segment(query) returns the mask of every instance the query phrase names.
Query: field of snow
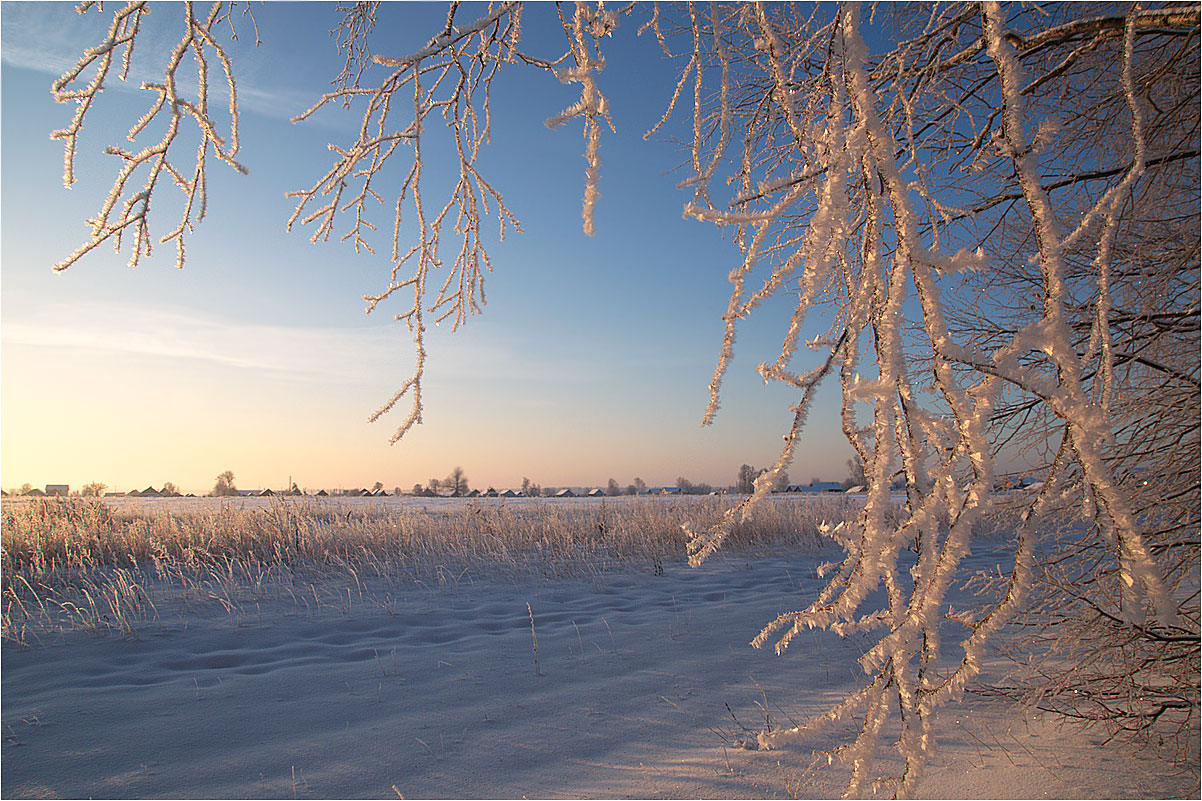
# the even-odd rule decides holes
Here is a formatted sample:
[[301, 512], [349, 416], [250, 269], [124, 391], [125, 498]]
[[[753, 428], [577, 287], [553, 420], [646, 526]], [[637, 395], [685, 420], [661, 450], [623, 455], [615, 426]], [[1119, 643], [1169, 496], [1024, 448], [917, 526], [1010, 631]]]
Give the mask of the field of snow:
[[[0, 780], [4, 797], [414, 798], [621, 797], [832, 797], [840, 794], [842, 775], [821, 760], [811, 770], [810, 748], [830, 748], [842, 741], [839, 728], [806, 748], [742, 751], [735, 740], [753, 731], [819, 713], [857, 682], [862, 641], [812, 631], [780, 657], [747, 645], [762, 625], [783, 611], [803, 606], [820, 585], [815, 567], [836, 554], [795, 549], [768, 557], [722, 554], [698, 568], [631, 563], [578, 579], [449, 574], [402, 588], [376, 581], [307, 600], [247, 595], [231, 605], [160, 607], [156, 619], [138, 624], [133, 637], [64, 630], [25, 647], [6, 641], [3, 646], [3, 738]], [[1103, 734], [1077, 732], [976, 696], [941, 717], [940, 749], [920, 788], [920, 796], [942, 798], [1197, 797], [1197, 780], [1116, 744], [1101, 746]], [[1001, 558], [985, 544], [970, 558], [978, 569], [991, 569]]]

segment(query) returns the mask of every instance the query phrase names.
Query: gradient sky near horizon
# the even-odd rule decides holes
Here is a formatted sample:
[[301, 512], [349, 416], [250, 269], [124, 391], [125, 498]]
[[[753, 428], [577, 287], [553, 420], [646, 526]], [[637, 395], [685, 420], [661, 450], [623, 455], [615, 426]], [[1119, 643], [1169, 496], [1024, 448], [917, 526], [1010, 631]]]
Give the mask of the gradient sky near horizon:
[[[84, 222], [100, 205], [114, 176], [114, 157], [101, 155], [146, 110], [148, 93], [111, 80], [84, 133], [74, 189], [62, 187], [63, 148], [48, 133], [69, 124], [74, 106], [54, 104], [49, 85], [105, 32], [110, 12], [77, 15], [71, 3], [3, 3], [0, 9], [2, 202], [0, 206], [0, 485], [102, 482], [119, 491], [172, 482], [186, 492], [207, 492], [219, 471], [233, 470], [239, 488], [284, 487], [289, 478], [306, 489], [383, 485], [407, 489], [462, 465], [472, 487], [520, 485], [523, 477], [547, 486], [593, 486], [640, 477], [651, 485], [674, 484], [678, 476], [723, 486], [733, 483], [740, 463], [765, 466], [775, 461], [797, 397], [780, 387], [765, 387], [753, 368], [778, 354], [790, 309], [771, 305], [742, 327], [716, 424], [701, 428], [738, 250], [714, 225], [683, 220], [675, 168], [687, 155], [665, 137], [642, 140], [665, 110], [682, 65], [664, 58], [652, 36], [636, 37], [639, 19], [624, 19], [609, 48], [602, 80], [618, 132], [604, 134], [596, 237], [581, 232], [585, 145], [578, 124], [547, 130], [542, 121], [578, 99], [579, 91], [542, 72], [511, 70], [494, 85], [493, 137], [482, 168], [526, 231], [490, 248], [495, 271], [486, 279], [487, 308], [456, 333], [430, 328], [423, 423], [393, 447], [387, 441], [408, 405], [372, 425], [365, 421], [409, 376], [414, 360], [410, 336], [385, 307], [366, 317], [362, 295], [383, 289], [389, 275], [389, 212], [378, 215], [377, 256], [355, 253], [347, 243], [310, 244], [308, 229], [283, 230], [294, 204], [283, 193], [310, 186], [332, 164], [327, 144], [352, 142], [361, 112], [324, 113], [310, 124], [288, 121], [318, 98], [343, 65], [329, 31], [338, 23], [333, 3], [269, 3], [254, 12], [262, 45], [245, 25], [233, 52], [241, 106], [243, 177], [211, 159], [208, 217], [190, 238], [186, 268], [176, 271], [174, 246], [162, 245], [135, 271], [105, 246], [59, 275], [50, 268], [84, 241]], [[790, 475], [797, 481], [843, 478], [850, 453], [839, 428], [836, 383], [821, 393]], [[374, 51], [398, 55], [418, 49], [446, 21], [444, 3], [395, 3], [382, 8]], [[528, 7], [522, 28], [529, 52], [560, 55], [563, 37], [552, 5]], [[171, 34], [152, 26], [144, 33], [134, 57], [161, 57], [173, 43]], [[164, 4], [150, 16], [154, 26], [174, 24], [181, 8]], [[483, 7], [463, 3], [458, 19], [476, 19]], [[160, 235], [175, 224], [165, 207], [158, 222]]]

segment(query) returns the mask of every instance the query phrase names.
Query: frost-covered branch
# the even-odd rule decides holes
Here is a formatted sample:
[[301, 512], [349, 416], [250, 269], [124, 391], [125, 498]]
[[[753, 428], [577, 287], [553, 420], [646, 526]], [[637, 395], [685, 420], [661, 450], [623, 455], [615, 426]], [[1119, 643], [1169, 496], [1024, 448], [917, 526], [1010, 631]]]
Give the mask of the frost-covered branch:
[[[378, 293], [364, 296], [368, 313], [400, 292], [411, 301], [394, 319], [406, 323], [414, 341], [416, 360], [414, 371], [394, 396], [369, 418], [373, 422], [392, 410], [403, 397], [410, 397], [410, 412], [391, 437], [394, 443], [421, 420], [427, 314], [437, 324], [449, 320], [453, 331], [484, 307], [484, 276], [493, 269], [483, 225], [490, 214], [496, 217], [502, 242], [508, 230], [522, 231], [518, 220], [506, 205], [500, 192], [476, 167], [491, 130], [491, 88], [494, 77], [507, 65], [520, 64], [551, 71], [564, 59], [546, 60], [520, 52], [522, 4], [514, 2], [492, 3], [484, 15], [463, 25], [457, 19], [458, 3], [450, 6], [446, 27], [416, 52], [402, 56], [372, 54], [369, 61], [379, 69], [369, 70], [367, 38], [375, 21], [373, 4], [360, 4], [348, 10], [340, 29], [349, 62], [332, 90], [294, 121], [301, 122], [327, 105], [363, 106], [358, 138], [346, 145], [330, 145], [337, 161], [310, 188], [290, 193], [298, 202], [287, 226], [311, 225], [313, 241], [327, 241], [344, 218], [351, 222], [339, 239], [351, 242], [357, 251], [374, 255], [375, 207], [387, 203], [392, 207], [391, 266], [387, 285]], [[449, 186], [432, 188], [424, 167], [431, 137], [447, 136], [457, 168]], [[454, 260], [443, 256], [444, 233], [449, 229], [456, 235]], [[378, 76], [371, 85], [363, 85], [368, 76]], [[439, 282], [435, 277], [439, 270], [446, 271]], [[577, 13], [583, 21], [588, 9]]]
[[[945, 4], [893, 13], [897, 46], [871, 54], [860, 31], [863, 13], [854, 3], [806, 17], [760, 4], [727, 11], [713, 6], [680, 31], [692, 52], [676, 92], [692, 77], [707, 111], [693, 114], [693, 173], [681, 187], [697, 187], [685, 215], [731, 228], [744, 256], [729, 276], [733, 287], [705, 422], [713, 420], [740, 323], [769, 299], [785, 295], [795, 305], [777, 360], [760, 366], [761, 376], [797, 388], [803, 408], [815, 384], [841, 362], [844, 432], [865, 465], [868, 488], [856, 531], [827, 530], [848, 554], [809, 607], [779, 616], [752, 642], [784, 651], [794, 637], [811, 627], [875, 633], [876, 641], [860, 661], [875, 690], [857, 701], [863, 723], [854, 743], [838, 752], [851, 768], [851, 792], [869, 787], [868, 765], [885, 717], [898, 710], [903, 776], [882, 778], [900, 794], [913, 793], [932, 744], [934, 713], [978, 677], [986, 649], [1013, 616], [1028, 613], [1045, 526], [1075, 493], [1094, 514], [1089, 531], [1117, 564], [1104, 580], [1122, 599], [1108, 614], [1139, 628], [1149, 613], [1160, 631], [1198, 613], [1172, 592], [1183, 574], [1156, 557], [1154, 528], [1128, 499], [1129, 483], [1116, 479], [1115, 440], [1134, 441], [1123, 425], [1131, 366], [1139, 365], [1176, 381], [1180, 399], [1164, 404], [1161, 426], [1198, 404], [1196, 359], [1184, 347], [1165, 359], [1119, 347], [1118, 320], [1132, 321], [1129, 268], [1134, 201], [1184, 161], [1197, 171], [1197, 8], [1115, 10], [1091, 6], [1044, 16], [990, 4]], [[963, 578], [961, 564], [992, 505], [999, 444], [1020, 441], [996, 436], [1017, 407], [1026, 424], [1045, 420], [1022, 441], [1048, 441], [1060, 426], [1061, 448], [1045, 474], [1045, 489], [1014, 536], [1015, 563], [992, 604], [973, 620], [950, 678], [940, 667], [947, 593]], [[735, 520], [770, 491], [766, 480], [741, 506], [709, 530], [688, 530], [694, 563], [713, 552]], [[1196, 246], [1190, 255], [1147, 268], [1197, 286]], [[716, 172], [726, 144], [708, 134], [737, 128], [744, 150]], [[996, 327], [1010, 294], [1028, 305], [1005, 332]], [[777, 466], [787, 466], [805, 415], [797, 413]], [[815, 317], [830, 329], [800, 349], [800, 331]], [[1182, 234], [1197, 225], [1197, 206], [1178, 203]], [[722, 177], [732, 189], [728, 205], [711, 202], [709, 190]], [[794, 739], [803, 728], [760, 737], [766, 747]], [[891, 496], [892, 480], [904, 476], [905, 504], [899, 511]], [[1197, 475], [1185, 479], [1183, 499], [1197, 498]], [[712, 49], [698, 19], [723, 36]], [[1198, 348], [1196, 324], [1179, 334]], [[1193, 98], [1166, 98], [1184, 84]], [[873, 592], [884, 589], [883, 606], [867, 603]], [[801, 371], [808, 350], [820, 366]], [[1156, 310], [1182, 308], [1148, 297]], [[995, 302], [987, 292], [1011, 281]], [[1196, 443], [1197, 421], [1185, 428]]]
[[[234, 3], [214, 2], [204, 16], [197, 15], [193, 3], [183, 3], [183, 35], [170, 54], [160, 80], [141, 82], [141, 88], [155, 96], [149, 109], [128, 131], [127, 140], [136, 145], [141, 135], [156, 121], [166, 127], [159, 141], [131, 150], [111, 144], [104, 151], [122, 161], [108, 194], [96, 215], [89, 220], [90, 238], [54, 268], [63, 271], [102, 243], [111, 241], [117, 253], [131, 237], [129, 266], [135, 267], [152, 253], [151, 211], [155, 193], [164, 177], [174, 183], [184, 197], [183, 213], [176, 227], [157, 238], [159, 243], [175, 242], [177, 253], [176, 266], [182, 268], [185, 261], [185, 238], [205, 216], [207, 201], [206, 169], [209, 152], [244, 175], [248, 170], [234, 159], [239, 150], [237, 93], [230, 59], [214, 33], [219, 24], [231, 21]], [[69, 127], [52, 132], [51, 138], [64, 140], [64, 184], [69, 187], [75, 182], [75, 162], [81, 133], [89, 112], [95, 106], [112, 70], [115, 56], [121, 54], [120, 80], [127, 81], [133, 62], [134, 46], [148, 8], [145, 2], [130, 2], [115, 12], [105, 39], [85, 53], [78, 63], [54, 83], [51, 91], [57, 103], [76, 102], [76, 112]], [[229, 133], [222, 134], [210, 107], [209, 71], [212, 58], [220, 63], [228, 95]], [[180, 167], [181, 128], [189, 117], [195, 124], [201, 138], [191, 167]], [[192, 98], [181, 84], [183, 63], [190, 54], [196, 70], [196, 85]], [[86, 85], [79, 85], [88, 70], [95, 70]], [[82, 3], [79, 12], [85, 13], [92, 4]]]
[[545, 125], [551, 129], [577, 117], [582, 118], [586, 140], [585, 158], [588, 164], [585, 180], [585, 193], [582, 212], [584, 233], [591, 236], [595, 233], [594, 213], [599, 196], [601, 119], [613, 130], [608, 101], [597, 85], [596, 76], [604, 68], [604, 59], [600, 53], [599, 41], [610, 34], [618, 22], [618, 14], [604, 9], [602, 4], [593, 7], [583, 0], [577, 0], [576, 11], [570, 26], [561, 18], [575, 67], [566, 69], [560, 68], [554, 72], [562, 83], [580, 83], [582, 95], [578, 102], [546, 120]]

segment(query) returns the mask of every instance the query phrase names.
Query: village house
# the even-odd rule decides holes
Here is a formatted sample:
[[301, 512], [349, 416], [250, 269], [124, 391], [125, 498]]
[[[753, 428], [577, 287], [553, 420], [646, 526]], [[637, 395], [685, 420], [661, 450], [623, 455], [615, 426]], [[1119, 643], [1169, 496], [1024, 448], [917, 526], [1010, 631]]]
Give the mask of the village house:
[[827, 481], [814, 481], [807, 485], [793, 484], [787, 486], [784, 492], [791, 493], [819, 493], [832, 492], [830, 493], [842, 492], [842, 486], [839, 482]]

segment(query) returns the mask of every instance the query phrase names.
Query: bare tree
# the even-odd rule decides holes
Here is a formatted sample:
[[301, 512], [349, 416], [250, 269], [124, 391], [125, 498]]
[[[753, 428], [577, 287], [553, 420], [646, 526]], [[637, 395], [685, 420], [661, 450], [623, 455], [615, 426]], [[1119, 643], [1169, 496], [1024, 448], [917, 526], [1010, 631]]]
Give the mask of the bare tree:
[[82, 487], [81, 491], [81, 495], [85, 497], [97, 497], [102, 495], [107, 487], [107, 485], [99, 482], [90, 482]]
[[867, 481], [865, 477], [864, 464], [858, 455], [847, 461], [848, 472], [848, 476], [842, 483], [843, 489], [849, 489], [857, 486], [862, 488], [866, 485]]
[[443, 487], [450, 490], [452, 497], [460, 497], [468, 492], [468, 487], [467, 478], [461, 467], [456, 466], [447, 478], [443, 481]]
[[610, 496], [617, 496], [622, 494], [622, 489], [614, 478], [610, 478], [608, 481], [606, 494]]
[[214, 486], [210, 494], [214, 496], [230, 496], [237, 495], [238, 491], [235, 485], [235, 477], [232, 471], [226, 470], [217, 476]]
[[757, 477], [765, 471], [763, 470], [757, 470], [749, 464], [742, 464], [738, 471], [735, 487], [735, 491], [739, 493], [750, 494], [755, 490], [754, 483]]

